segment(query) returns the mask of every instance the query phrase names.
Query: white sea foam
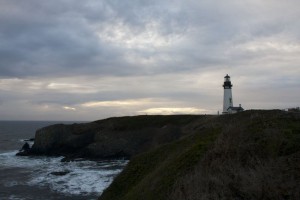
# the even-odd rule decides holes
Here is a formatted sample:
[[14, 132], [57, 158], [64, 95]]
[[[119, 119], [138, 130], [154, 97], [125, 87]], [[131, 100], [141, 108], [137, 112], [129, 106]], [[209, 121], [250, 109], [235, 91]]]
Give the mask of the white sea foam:
[[34, 141], [31, 141], [27, 139], [19, 139], [19, 143], [23, 143], [23, 145], [26, 141], [30, 146], [31, 147], [34, 143]]
[[[121, 160], [112, 162], [79, 161], [73, 162], [60, 162], [62, 157], [23, 157], [15, 156], [16, 151], [12, 152], [0, 154], [0, 166], [8, 168], [17, 167], [30, 171], [31, 176], [26, 184], [33, 186], [43, 186], [50, 187], [52, 190], [66, 194], [83, 195], [85, 194], [96, 193], [100, 194], [112, 181], [115, 176], [122, 171], [122, 168], [126, 165], [128, 161]], [[54, 175], [53, 172], [66, 172], [66, 175]]]
[[15, 195], [10, 195], [9, 198], [9, 200], [25, 200], [25, 198], [19, 197]]
[[15, 156], [18, 151], [12, 151], [14, 152], [1, 153], [0, 156], [0, 166], [3, 167], [9, 167], [7, 168], [16, 167], [26, 168], [41, 167], [47, 165], [51, 163], [57, 163], [63, 157], [55, 157], [55, 158], [40, 156], [42, 157], [29, 157], [19, 156]]
[[[49, 165], [46, 169], [34, 174], [32, 180], [28, 183], [32, 185], [37, 185], [50, 186], [53, 190], [64, 193], [69, 194], [80, 194], [97, 193], [101, 193], [112, 181], [114, 176], [120, 172], [121, 172], [121, 169], [104, 169], [100, 166], [97, 168], [96, 166], [90, 165], [92, 163], [83, 161], [78, 162], [64, 163], [57, 163], [53, 165]], [[70, 172], [65, 175], [61, 176], [51, 174], [51, 172]]]

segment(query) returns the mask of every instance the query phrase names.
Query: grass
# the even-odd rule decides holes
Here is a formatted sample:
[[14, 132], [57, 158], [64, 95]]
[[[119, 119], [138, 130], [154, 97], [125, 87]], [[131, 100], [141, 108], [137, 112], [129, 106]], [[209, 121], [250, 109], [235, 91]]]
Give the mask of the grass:
[[146, 127], [161, 127], [167, 125], [184, 125], [190, 123], [190, 122], [203, 117], [204, 116], [198, 115], [138, 115], [140, 116], [125, 117], [121, 117], [109, 118], [104, 120], [96, 121], [99, 123], [112, 123], [114, 127], [114, 129], [119, 131], [130, 130], [135, 130], [142, 129]]
[[251, 119], [251, 113], [243, 113], [244, 116], [240, 115], [235, 115], [241, 117], [245, 117], [244, 122], [228, 126], [223, 131], [212, 148], [207, 151], [203, 159], [196, 164], [193, 171], [180, 178], [173, 189], [170, 199], [182, 200], [193, 199], [201, 200], [208, 199], [214, 200], [223, 199], [299, 199], [300, 195], [300, 139], [300, 116], [288, 113], [273, 111], [253, 112], [258, 116]]
[[220, 129], [209, 129], [204, 132], [186, 137], [178, 141], [164, 145], [158, 148], [138, 156], [134, 158], [120, 175], [116, 179], [113, 183], [103, 194], [100, 199], [102, 200], [109, 199], [115, 199], [129, 200], [139, 199], [150, 200], [154, 199], [159, 200], [163, 200], [167, 199], [178, 177], [184, 175], [187, 171], [192, 170], [194, 165], [197, 163], [209, 146], [215, 139], [220, 132]]
[[169, 200], [234, 199], [300, 199], [300, 116], [296, 113], [289, 113], [276, 110], [272, 111], [248, 111], [234, 115], [225, 115], [217, 117], [184, 116], [139, 116], [137, 121], [133, 118], [124, 118], [118, 119], [122, 127], [128, 129], [139, 129], [144, 126], [152, 125], [163, 126], [168, 123], [180, 125], [189, 133], [180, 139], [158, 147], [142, 154], [135, 156], [124, 170], [104, 192], [99, 199], [104, 200]]

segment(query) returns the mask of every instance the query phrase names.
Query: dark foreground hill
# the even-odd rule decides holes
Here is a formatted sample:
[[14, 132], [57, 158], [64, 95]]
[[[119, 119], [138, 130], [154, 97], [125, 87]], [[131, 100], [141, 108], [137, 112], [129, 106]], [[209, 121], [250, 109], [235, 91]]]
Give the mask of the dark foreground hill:
[[67, 160], [78, 158], [102, 159], [127, 158], [131, 160], [124, 170], [102, 194], [99, 200], [169, 200], [234, 199], [300, 199], [300, 113], [294, 113], [275, 110], [269, 111], [247, 111], [232, 115], [213, 116], [205, 115], [143, 116], [111, 118], [84, 124], [63, 125], [59, 124], [43, 128], [37, 131], [34, 146], [23, 154], [27, 155], [65, 155]]
[[300, 113], [290, 113], [276, 110], [272, 111], [247, 111], [239, 114], [218, 116], [206, 116], [185, 121], [181, 126], [184, 133], [181, 137], [171, 142], [152, 148], [148, 151], [133, 157], [125, 169], [104, 192], [98, 200], [169, 200], [234, 199], [300, 199]]

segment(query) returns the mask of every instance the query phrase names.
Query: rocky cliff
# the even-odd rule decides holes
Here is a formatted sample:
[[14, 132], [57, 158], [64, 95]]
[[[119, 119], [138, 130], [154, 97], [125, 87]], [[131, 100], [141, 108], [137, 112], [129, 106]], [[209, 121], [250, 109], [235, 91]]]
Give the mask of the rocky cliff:
[[159, 145], [171, 142], [179, 138], [188, 133], [185, 129], [186, 124], [192, 123], [194, 121], [204, 118], [209, 118], [209, 116], [182, 115], [172, 116], [143, 116], [127, 117], [111, 118], [83, 124], [78, 124], [66, 125], [60, 124], [49, 126], [36, 131], [35, 141], [30, 151], [30, 154], [39, 155], [62, 155], [67, 157], [67, 159], [79, 158], [80, 157], [94, 159], [104, 159], [125, 158], [129, 158], [139, 153], [144, 152]]
[[64, 125], [60, 124], [42, 128], [36, 132], [35, 143], [28, 153], [36, 155], [64, 155], [69, 159], [78, 158], [99, 159], [130, 158], [130, 162], [98, 199], [105, 200], [157, 200], [216, 199], [300, 199], [300, 113], [287, 112], [276, 110], [262, 111], [254, 110], [231, 115], [211, 116], [184, 115], [164, 116], [142, 116], [111, 118], [83, 124]]

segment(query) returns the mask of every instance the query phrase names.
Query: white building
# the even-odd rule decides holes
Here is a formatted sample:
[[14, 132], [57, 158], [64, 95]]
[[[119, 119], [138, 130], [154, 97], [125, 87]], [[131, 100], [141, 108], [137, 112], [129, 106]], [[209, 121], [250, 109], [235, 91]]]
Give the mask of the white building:
[[232, 106], [227, 109], [227, 113], [232, 114], [244, 111], [244, 110], [241, 106], [241, 104], [239, 104], [239, 107], [234, 107]]
[[223, 86], [224, 90], [223, 107], [223, 114], [227, 114], [227, 113], [231, 114], [243, 111], [244, 110], [241, 106], [241, 104], [240, 103], [239, 107], [234, 107], [233, 105], [232, 90], [232, 86], [230, 78], [231, 77], [227, 74], [224, 78], [224, 82]]

